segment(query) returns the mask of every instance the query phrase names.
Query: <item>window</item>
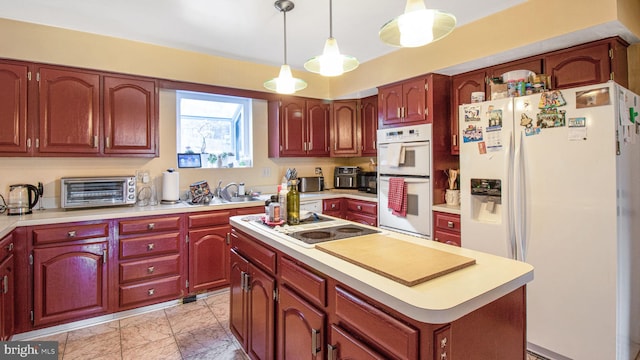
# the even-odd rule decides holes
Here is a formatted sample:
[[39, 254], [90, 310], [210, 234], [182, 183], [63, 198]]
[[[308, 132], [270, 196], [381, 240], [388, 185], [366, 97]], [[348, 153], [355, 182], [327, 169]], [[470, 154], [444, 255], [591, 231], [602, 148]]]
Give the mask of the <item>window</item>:
[[177, 153], [200, 154], [203, 168], [221, 167], [225, 168], [238, 167], [252, 167], [252, 99], [214, 94], [185, 91], [177, 91]]

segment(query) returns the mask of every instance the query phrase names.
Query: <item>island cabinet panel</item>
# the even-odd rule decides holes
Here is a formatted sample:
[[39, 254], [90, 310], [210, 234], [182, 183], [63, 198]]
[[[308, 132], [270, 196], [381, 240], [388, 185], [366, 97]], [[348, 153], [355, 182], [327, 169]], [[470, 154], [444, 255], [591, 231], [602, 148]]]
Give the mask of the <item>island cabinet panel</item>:
[[316, 305], [320, 307], [326, 306], [327, 302], [326, 296], [327, 280], [322, 276], [304, 267], [292, 260], [286, 257], [282, 257], [279, 263], [279, 273], [282, 284], [287, 284], [303, 295], [303, 296]]
[[156, 129], [157, 123], [156, 85], [154, 80], [142, 79], [127, 77], [104, 76], [104, 126], [105, 136], [104, 153], [112, 155], [125, 155], [132, 154], [141, 155], [158, 156], [158, 133]]
[[330, 337], [327, 349], [328, 349], [327, 360], [347, 360], [351, 359], [366, 360], [382, 360], [387, 359], [360, 341], [345, 330], [334, 324], [330, 325]]
[[229, 269], [230, 232], [229, 217], [236, 213], [232, 210], [222, 210], [218, 211], [210, 211], [188, 215], [188, 220], [189, 282], [188, 293], [196, 293], [211, 290], [229, 285], [230, 276]]
[[417, 359], [419, 355], [418, 349], [420, 334], [419, 330], [400, 321], [370, 304], [365, 300], [338, 286], [335, 290], [335, 309], [336, 317], [349, 327], [352, 332], [365, 339], [368, 343], [373, 344], [389, 357], [399, 359]]
[[184, 242], [184, 221], [182, 216], [157, 216], [119, 220], [117, 224], [119, 249], [118, 306], [120, 310], [129, 309], [179, 298], [185, 294], [186, 286], [184, 266], [185, 257]]
[[324, 359], [324, 355], [326, 347], [324, 346], [326, 336], [325, 331], [326, 315], [321, 311], [317, 309], [292, 291], [287, 285], [279, 287], [278, 310], [277, 358], [284, 360], [288, 359], [292, 360], [305, 359], [319, 360]]
[[74, 243], [49, 247], [34, 247], [33, 252], [34, 312], [33, 325], [37, 327], [56, 324], [106, 314], [108, 310], [108, 242], [103, 238], [95, 243], [85, 244]]
[[15, 284], [15, 269], [14, 252], [15, 246], [13, 233], [11, 233], [0, 240], [0, 341], [7, 341], [13, 334], [15, 330], [15, 301], [16, 297]]
[[30, 73], [29, 66], [26, 64], [8, 61], [0, 61], [0, 154], [9, 154], [22, 155], [27, 153], [30, 142], [28, 123], [28, 109], [27, 105], [28, 77]]

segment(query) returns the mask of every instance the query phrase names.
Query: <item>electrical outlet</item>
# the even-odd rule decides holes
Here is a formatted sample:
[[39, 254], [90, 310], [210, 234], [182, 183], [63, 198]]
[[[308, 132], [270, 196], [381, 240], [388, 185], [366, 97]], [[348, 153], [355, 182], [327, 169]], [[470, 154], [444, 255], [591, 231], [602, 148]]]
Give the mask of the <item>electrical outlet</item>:
[[271, 168], [269, 167], [265, 167], [263, 168], [262, 169], [262, 177], [270, 177], [271, 175]]

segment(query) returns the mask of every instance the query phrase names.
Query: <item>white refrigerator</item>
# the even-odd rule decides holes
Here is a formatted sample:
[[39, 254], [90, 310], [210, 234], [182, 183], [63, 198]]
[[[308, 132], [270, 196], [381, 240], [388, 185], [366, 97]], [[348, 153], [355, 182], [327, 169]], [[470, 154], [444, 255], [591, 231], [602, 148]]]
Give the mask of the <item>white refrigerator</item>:
[[534, 266], [534, 280], [527, 285], [527, 345], [529, 350], [552, 359], [602, 360], [606, 359], [633, 360], [639, 348], [640, 330], [640, 132], [638, 111], [640, 100], [638, 96], [612, 82], [602, 84], [460, 106], [460, 169], [462, 246], [524, 261]]

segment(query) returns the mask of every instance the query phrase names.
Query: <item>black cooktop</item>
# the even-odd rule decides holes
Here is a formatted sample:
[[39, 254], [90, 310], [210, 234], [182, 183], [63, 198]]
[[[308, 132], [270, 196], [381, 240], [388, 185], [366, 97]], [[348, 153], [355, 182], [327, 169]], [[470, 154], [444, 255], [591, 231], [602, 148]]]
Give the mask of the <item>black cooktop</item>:
[[380, 231], [353, 224], [342, 225], [322, 228], [303, 230], [287, 234], [287, 235], [304, 242], [308, 244], [314, 244], [327, 241], [343, 239], [358, 236], [366, 235], [380, 232]]

